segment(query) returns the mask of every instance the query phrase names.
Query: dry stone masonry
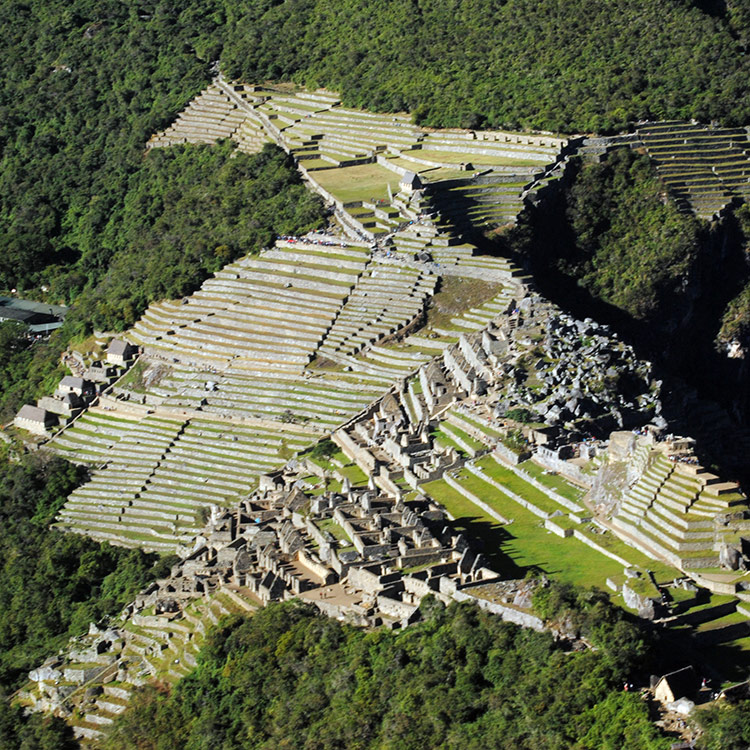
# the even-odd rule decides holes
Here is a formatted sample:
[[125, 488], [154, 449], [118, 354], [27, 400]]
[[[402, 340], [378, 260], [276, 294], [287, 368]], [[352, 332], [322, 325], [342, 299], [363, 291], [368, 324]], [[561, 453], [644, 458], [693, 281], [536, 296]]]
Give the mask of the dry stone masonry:
[[[75, 377], [64, 378], [56, 395], [20, 412], [17, 427], [42, 433], [63, 424], [47, 447], [92, 468], [92, 479], [70, 495], [57, 520], [59, 528], [119, 544], [181, 555], [168, 578], [151, 584], [115, 621], [91, 625], [90, 632], [32, 672], [20, 698], [29, 708], [66, 715], [80, 738], [96, 740], [126, 706], [133, 687], [155, 679], [175, 682], [192, 667], [207, 627], [229, 612], [247, 612], [270, 601], [301, 597], [332, 616], [357, 624], [404, 627], [419, 619], [422, 597], [471, 601], [525, 627], [543, 627], [529, 609], [534, 584], [503, 576], [457, 527], [446, 506], [452, 496], [503, 527], [528, 516], [556, 543], [584, 546], [623, 572], [606, 580], [630, 607], [651, 618], [664, 616], [670, 596], [649, 571], [648, 559], [673, 566], [675, 587], [701, 586], [732, 596], [731, 613], [743, 612], [746, 535], [750, 534], [747, 500], [736, 487], [699, 467], [688, 442], [667, 434], [658, 379], [607, 327], [568, 316], [534, 292], [527, 278], [506, 259], [483, 256], [463, 235], [471, 227], [512, 223], [530, 191], [561, 174], [572, 144], [552, 136], [416, 128], [407, 117], [347, 110], [331, 92], [232, 84], [219, 77], [148, 148], [231, 139], [249, 153], [272, 141], [292, 155], [308, 184], [328, 201], [335, 221], [330, 231], [277, 239], [275, 246], [227, 265], [190, 297], [153, 304], [101, 361], [86, 367], [70, 354]], [[743, 189], [743, 134], [670, 123], [646, 126], [623, 144], [645, 143], [665, 182], [700, 215], [714, 213]], [[452, 282], [482, 291], [451, 315], [433, 318], [436, 296]], [[306, 450], [330, 435], [338, 452], [323, 459]], [[583, 144], [606, 153], [613, 142]]]

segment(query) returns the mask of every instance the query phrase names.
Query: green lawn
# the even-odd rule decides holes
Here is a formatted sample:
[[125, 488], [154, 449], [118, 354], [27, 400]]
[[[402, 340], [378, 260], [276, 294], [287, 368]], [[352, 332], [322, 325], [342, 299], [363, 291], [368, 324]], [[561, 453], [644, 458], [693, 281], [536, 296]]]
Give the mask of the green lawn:
[[622, 574], [622, 566], [572, 538], [563, 539], [544, 529], [542, 520], [513, 501], [501, 498], [497, 491], [483, 493], [482, 499], [504, 516], [514, 518], [513, 524], [503, 526], [447, 485], [443, 479], [422, 485], [423, 490], [443, 505], [455, 519], [453, 525], [471, 538], [479, 538], [484, 544], [484, 552], [498, 573], [512, 577], [522, 577], [531, 569], [536, 569], [556, 579], [585, 586], [605, 587], [606, 577]]
[[[474, 474], [462, 468], [458, 476], [462, 484], [470, 491], [494, 507], [497, 502], [511, 509], [509, 515], [502, 511], [498, 510], [504, 517], [513, 517], [512, 508], [521, 506], [508, 496], [502, 493], [490, 484]], [[527, 493], [519, 492], [514, 489], [508, 488], [547, 514], [551, 514], [558, 510], [566, 512], [562, 507], [539, 492], [532, 497]], [[493, 502], [488, 501], [487, 497], [491, 498]], [[508, 486], [503, 483], [503, 487]]]
[[451, 447], [455, 449], [459, 454], [460, 456], [467, 457], [466, 451], [457, 444], [454, 440], [444, 433], [438, 428], [436, 428], [430, 431], [430, 435], [436, 443], [442, 446]]
[[609, 531], [603, 534], [594, 532], [590, 523], [576, 527], [598, 545], [628, 561], [633, 565], [653, 572], [658, 583], [666, 583], [683, 575], [680, 571], [660, 561], [652, 559], [624, 542], [613, 533]]
[[485, 444], [471, 436], [462, 429], [451, 423], [446, 421], [446, 425], [447, 429], [463, 441], [476, 452], [488, 449]]
[[520, 468], [542, 484], [550, 488], [563, 497], [577, 503], [586, 494], [584, 490], [572, 484], [558, 475], [546, 473], [544, 469], [532, 460], [528, 460], [520, 464]]
[[348, 464], [339, 469], [338, 470], [341, 475], [349, 478], [352, 485], [359, 486], [363, 486], [367, 484], [368, 480], [367, 476], [356, 464]]
[[[439, 150], [417, 149], [401, 152], [406, 157], [412, 156], [416, 158], [423, 159], [439, 164], [457, 164], [468, 163], [475, 165], [537, 167], [541, 170], [546, 165], [546, 161], [474, 153], [462, 153]], [[550, 161], [555, 160], [550, 157]]]
[[455, 412], [455, 416], [473, 426], [487, 435], [493, 438], [498, 438], [502, 436], [501, 432], [486, 425], [474, 418], [462, 412]]
[[487, 475], [511, 491], [541, 508], [550, 512], [561, 510], [567, 513], [567, 509], [557, 503], [535, 487], [519, 477], [510, 470], [500, 465], [491, 454], [476, 461], [475, 465], [484, 469]]
[[316, 524], [321, 531], [327, 531], [336, 539], [340, 541], [347, 541], [351, 543], [352, 541], [346, 531], [332, 518], [321, 521], [316, 521]]
[[387, 199], [387, 185], [390, 184], [394, 193], [398, 191], [399, 175], [377, 164], [363, 164], [315, 172], [311, 175], [321, 186], [343, 202], [366, 201], [373, 199]]

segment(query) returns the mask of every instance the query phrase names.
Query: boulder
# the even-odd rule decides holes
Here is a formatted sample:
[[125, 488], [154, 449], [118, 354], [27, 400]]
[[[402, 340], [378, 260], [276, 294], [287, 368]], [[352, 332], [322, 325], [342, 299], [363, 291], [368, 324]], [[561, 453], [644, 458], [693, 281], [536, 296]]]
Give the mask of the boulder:
[[40, 667], [29, 672], [29, 679], [33, 682], [56, 681], [62, 677], [62, 673], [58, 670], [50, 667]]

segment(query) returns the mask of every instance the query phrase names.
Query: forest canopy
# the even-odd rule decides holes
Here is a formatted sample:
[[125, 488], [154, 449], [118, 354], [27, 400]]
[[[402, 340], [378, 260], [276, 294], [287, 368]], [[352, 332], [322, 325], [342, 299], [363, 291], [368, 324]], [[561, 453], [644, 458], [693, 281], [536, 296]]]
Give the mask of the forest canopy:
[[[85, 479], [85, 469], [58, 458], [27, 454], [13, 464], [0, 454], [0, 559], [3, 565], [0, 580], [0, 693], [17, 688], [27, 672], [64, 645], [69, 637], [86, 631], [90, 622], [99, 622], [103, 616], [116, 614], [148, 581], [169, 571], [170, 560], [134, 550], [116, 547], [74, 534], [66, 534], [49, 527], [69, 493]], [[0, 716], [0, 740], [4, 719]]]
[[524, 261], [540, 274], [556, 274], [581, 288], [592, 297], [610, 305], [639, 320], [651, 318], [674, 301], [681, 291], [683, 282], [698, 254], [700, 225], [697, 220], [680, 212], [673, 202], [663, 201], [663, 189], [647, 156], [624, 148], [613, 151], [603, 163], [586, 163], [577, 158], [571, 166], [564, 187], [537, 208], [529, 208], [520, 215], [518, 226], [511, 231], [511, 243]]
[[447, 127], [537, 128], [571, 133], [614, 130], [638, 119], [717, 119], [729, 124], [749, 123], [748, 58], [743, 44], [748, 35], [748, 14], [744, 0], [729, 0], [724, 8], [706, 7], [720, 3], [689, 3], [682, 0], [615, 2], [608, 0], [513, 0], [489, 2], [485, 0], [391, 0], [386, 3], [316, 0], [255, 1], [247, 5], [226, 8], [227, 28], [221, 60], [225, 74], [245, 80], [292, 79], [309, 86], [325, 86], [342, 92], [347, 104], [389, 111], [409, 110], [424, 124]]
[[[519, 127], [574, 132], [613, 130], [639, 118], [695, 118], [734, 124], [750, 122], [748, 59], [744, 46], [750, 25], [743, 1], [692, 4], [683, 0], [625, 3], [543, 0], [508, 0], [504, 2], [390, 0], [386, 3], [315, 0], [256, 0], [238, 5], [224, 0], [190, 0], [177, 7], [163, 0], [134, 4], [85, 0], [2, 0], [0, 48], [4, 62], [0, 90], [0, 288], [33, 290], [35, 298], [43, 297], [42, 286], [50, 288], [51, 301], [72, 302], [85, 290], [95, 289], [113, 265], [124, 278], [134, 272], [133, 286], [144, 279], [144, 289], [130, 299], [107, 280], [100, 291], [114, 294], [114, 300], [87, 308], [100, 325], [127, 326], [152, 294], [184, 293], [210, 265], [202, 250], [156, 236], [128, 251], [124, 246], [137, 234], [161, 231], [153, 209], [138, 218], [131, 207], [167, 188], [174, 166], [189, 157], [143, 156], [147, 138], [165, 125], [209, 82], [218, 64], [225, 75], [253, 82], [274, 79], [341, 90], [346, 104], [382, 110], [410, 110], [418, 121], [432, 126]], [[220, 213], [236, 199], [257, 200], [255, 192], [240, 190], [229, 174], [209, 179], [212, 157], [201, 156], [211, 195], [235, 191], [218, 202]], [[164, 261], [136, 269], [132, 256], [169, 243]], [[173, 277], [163, 268], [185, 250], [183, 266]], [[296, 194], [284, 185], [277, 201], [296, 202]], [[222, 215], [219, 220], [231, 233], [239, 229]], [[291, 222], [306, 227], [309, 215]]]
[[167, 750], [178, 746], [189, 750], [269, 748], [419, 750], [434, 748], [538, 750], [625, 748], [629, 750], [655, 750], [669, 746], [649, 720], [647, 706], [638, 696], [616, 689], [630, 664], [617, 653], [618, 646], [626, 644], [628, 627], [609, 622], [603, 609], [593, 617], [608, 634], [599, 640], [601, 650], [566, 654], [549, 633], [539, 633], [512, 625], [471, 605], [452, 604], [448, 609], [429, 597], [422, 604], [425, 622], [400, 632], [381, 629], [368, 632], [341, 624], [298, 602], [269, 605], [248, 619], [235, 616], [213, 631], [200, 656], [198, 667], [167, 696], [148, 688], [132, 700], [132, 708], [120, 718], [104, 744], [107, 750]]

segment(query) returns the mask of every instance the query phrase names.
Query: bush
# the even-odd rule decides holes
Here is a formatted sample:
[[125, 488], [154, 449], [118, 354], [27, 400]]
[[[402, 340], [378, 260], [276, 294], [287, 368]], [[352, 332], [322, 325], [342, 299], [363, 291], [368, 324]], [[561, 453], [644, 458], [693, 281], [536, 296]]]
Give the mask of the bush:
[[115, 613], [131, 600], [137, 591], [152, 578], [163, 574], [164, 566], [157, 564], [157, 556], [99, 543], [82, 536], [62, 533], [49, 527], [68, 494], [85, 479], [86, 471], [61, 459], [27, 454], [17, 463], [0, 462], [0, 523], [4, 531], [0, 538], [0, 557], [3, 561], [0, 579], [0, 688], [16, 688], [27, 671], [40, 663], [64, 644], [70, 636], [86, 631], [90, 622]]
[[108, 750], [185, 748], [189, 750], [273, 748], [342, 748], [402, 750], [437, 748], [480, 750], [487, 748], [555, 748], [653, 750], [668, 746], [650, 722], [645, 703], [619, 693], [621, 670], [613, 667], [607, 654], [590, 650], [566, 655], [549, 634], [519, 628], [468, 604], [441, 606], [430, 600], [420, 609], [425, 621], [401, 631], [355, 629], [318, 614], [314, 608], [297, 602], [269, 605], [249, 618], [235, 617], [211, 632], [196, 669], [167, 696], [147, 688], [117, 721], [104, 746]]

